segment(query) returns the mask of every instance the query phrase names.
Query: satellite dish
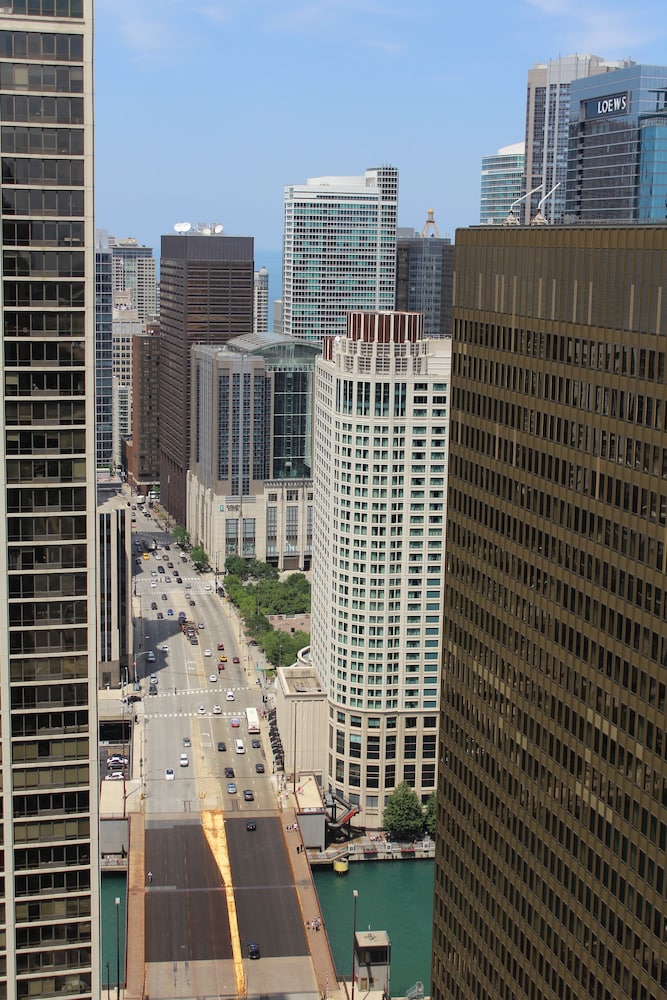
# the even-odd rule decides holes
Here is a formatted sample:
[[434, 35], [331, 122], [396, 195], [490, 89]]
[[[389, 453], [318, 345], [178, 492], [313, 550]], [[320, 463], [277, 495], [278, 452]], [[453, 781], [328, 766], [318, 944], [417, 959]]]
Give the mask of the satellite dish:
[[222, 224], [216, 224], [214, 227], [213, 231], [215, 234], [219, 234], [223, 231], [223, 227]]
[[211, 234], [211, 230], [209, 227], [205, 227], [201, 229], [202, 234], [206, 235], [210, 235]]
[[186, 222], [180, 222], [175, 224], [173, 228], [177, 233], [181, 234], [186, 233], [190, 231], [192, 227], [190, 223]]

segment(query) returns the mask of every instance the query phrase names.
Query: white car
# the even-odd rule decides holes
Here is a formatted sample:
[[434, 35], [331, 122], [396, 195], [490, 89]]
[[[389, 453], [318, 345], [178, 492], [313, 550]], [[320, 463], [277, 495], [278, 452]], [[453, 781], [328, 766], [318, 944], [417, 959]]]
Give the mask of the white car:
[[189, 757], [185, 754], [181, 754], [179, 763], [181, 767], [185, 767], [189, 766]]
[[168, 767], [165, 771], [165, 779], [169, 781], [173, 781], [175, 777], [173, 769], [169, 768]]
[[161, 648], [163, 652], [167, 653], [169, 651], [169, 647], [167, 644], [163, 644]]
[[205, 715], [206, 711], [205, 706], [201, 705], [198, 708], [198, 714], [201, 715]]
[[156, 588], [157, 586], [157, 581], [155, 580], [151, 580], [151, 586], [152, 588]]
[[212, 657], [212, 653], [210, 649], [206, 649], [204, 652], [204, 656], [208, 658]]
[[205, 591], [207, 592], [211, 592], [212, 588], [210, 584], [206, 584], [205, 587]]
[[229, 689], [226, 693], [226, 700], [232, 702], [235, 700], [235, 696], [233, 690]]
[[212, 709], [214, 715], [220, 715], [222, 712], [221, 706], [219, 704], [215, 704], [213, 707], [213, 711]]
[[209, 677], [209, 681], [212, 683], [217, 683], [217, 674], [211, 674]]

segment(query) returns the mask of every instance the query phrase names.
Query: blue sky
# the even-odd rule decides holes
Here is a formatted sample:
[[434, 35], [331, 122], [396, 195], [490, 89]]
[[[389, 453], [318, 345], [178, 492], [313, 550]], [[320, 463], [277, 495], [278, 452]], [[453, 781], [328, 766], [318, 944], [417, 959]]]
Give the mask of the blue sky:
[[283, 186], [323, 174], [357, 175], [373, 165], [392, 164], [399, 168], [399, 225], [421, 228], [431, 206], [442, 235], [479, 221], [479, 177], [482, 156], [524, 138], [526, 75], [532, 64], [575, 52], [667, 65], [667, 17], [657, 0], [630, 3], [617, 0], [239, 0], [96, 0], [96, 225], [159, 249], [159, 237], [179, 221], [222, 223], [228, 235], [253, 235], [257, 249], [281, 248]]

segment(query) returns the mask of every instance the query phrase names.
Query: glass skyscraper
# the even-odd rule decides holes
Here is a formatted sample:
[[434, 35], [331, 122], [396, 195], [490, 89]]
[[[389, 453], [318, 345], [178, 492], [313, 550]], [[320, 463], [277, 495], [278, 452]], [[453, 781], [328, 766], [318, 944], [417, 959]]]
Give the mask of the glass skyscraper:
[[[481, 183], [480, 224], [502, 224], [508, 216], [512, 205], [519, 199], [523, 192], [525, 161], [525, 141], [500, 148], [497, 153], [482, 158]], [[517, 220], [520, 215], [517, 210]]]

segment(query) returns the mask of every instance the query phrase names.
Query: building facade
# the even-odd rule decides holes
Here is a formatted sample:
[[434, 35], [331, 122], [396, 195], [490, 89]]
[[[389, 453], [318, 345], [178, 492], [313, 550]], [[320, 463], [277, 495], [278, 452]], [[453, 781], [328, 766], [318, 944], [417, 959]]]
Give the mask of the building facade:
[[454, 249], [449, 238], [416, 233], [399, 229], [397, 237], [396, 286], [395, 308], [400, 311], [422, 312], [424, 316], [424, 336], [437, 338], [451, 336], [451, 314]]
[[391, 166], [368, 169], [362, 177], [323, 177], [308, 179], [305, 185], [291, 185], [285, 188], [284, 219], [282, 334], [321, 343], [324, 338], [345, 332], [346, 313], [351, 310], [393, 309], [395, 296], [396, 227], [398, 188], [398, 171]]
[[108, 237], [112, 249], [113, 287], [114, 293], [128, 291], [130, 296], [129, 306], [136, 311], [139, 318], [142, 322], [155, 318], [158, 314], [156, 263], [152, 248], [141, 245], [133, 238], [122, 238]]
[[634, 65], [602, 76], [573, 82], [570, 91], [570, 118], [566, 202], [566, 218], [585, 222], [660, 221], [667, 217], [667, 67]]
[[380, 828], [386, 799], [402, 781], [407, 781], [425, 801], [435, 790], [436, 746], [443, 585], [448, 446], [448, 420], [451, 340], [424, 339], [421, 313], [350, 313], [346, 335], [326, 340], [316, 371], [311, 659], [328, 697], [326, 784], [335, 795], [360, 808], [364, 827]]
[[123, 445], [132, 432], [132, 393], [133, 375], [132, 371], [133, 349], [133, 340], [141, 332], [141, 323], [135, 310], [122, 310], [114, 309], [112, 327], [113, 351], [113, 456], [115, 467], [123, 466]]
[[0, 109], [2, 132], [2, 329], [3, 333], [2, 482], [0, 493], [0, 601], [4, 621], [0, 634], [0, 728], [2, 732], [2, 842], [0, 896], [0, 997], [53, 997], [99, 1000], [100, 990], [96, 617], [95, 422], [95, 237], [93, 213], [93, 21], [91, 0], [64, 0], [56, 5], [5, 0], [0, 25]]
[[253, 238], [187, 232], [177, 236], [165, 235], [162, 239], [160, 295], [161, 299], [160, 336], [160, 502], [179, 524], [184, 525], [186, 520], [186, 476], [190, 460], [190, 419], [191, 409], [190, 350], [193, 344], [224, 344], [233, 337], [251, 332], [253, 325], [253, 285], [254, 279]]
[[525, 141], [499, 148], [497, 154], [482, 157], [480, 209], [480, 224], [500, 225], [507, 219], [512, 208], [524, 193], [525, 161]]
[[266, 267], [262, 267], [254, 273], [253, 320], [253, 333], [264, 333], [268, 331], [269, 282], [269, 273]]
[[109, 469], [113, 464], [113, 451], [112, 352], [112, 257], [104, 234], [98, 232], [96, 239], [96, 281], [95, 298], [96, 320], [96, 407], [97, 467], [101, 469]]
[[132, 341], [132, 428], [131, 439], [126, 443], [125, 457], [128, 479], [134, 489], [144, 493], [159, 481], [159, 442], [160, 438], [159, 407], [160, 329], [157, 322], [147, 322], [146, 331], [135, 336]]
[[485, 228], [457, 232], [445, 604], [440, 724], [432, 995], [437, 1000], [556, 997], [659, 1000], [667, 987], [665, 850], [667, 846], [665, 697], [667, 686], [665, 555], [667, 519], [667, 387], [665, 373], [667, 314], [667, 226]]
[[216, 568], [221, 572], [229, 555], [258, 559], [284, 570], [308, 570], [311, 562], [313, 502], [312, 471], [312, 405], [315, 362], [320, 350], [316, 345], [272, 334], [238, 337], [222, 348], [194, 347], [192, 359], [192, 461], [188, 476], [187, 527], [192, 539], [203, 546]]
[[562, 222], [565, 211], [565, 192], [567, 176], [567, 157], [570, 116], [570, 85], [575, 80], [606, 73], [631, 64], [629, 60], [609, 62], [597, 56], [576, 54], [558, 58], [543, 64], [537, 64], [528, 72], [525, 149], [525, 193], [535, 192], [524, 201], [523, 220], [528, 224], [536, 215], [540, 201], [550, 195], [540, 211], [549, 222]]

